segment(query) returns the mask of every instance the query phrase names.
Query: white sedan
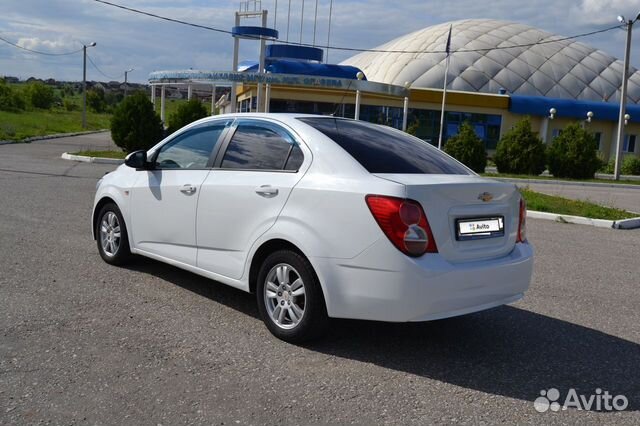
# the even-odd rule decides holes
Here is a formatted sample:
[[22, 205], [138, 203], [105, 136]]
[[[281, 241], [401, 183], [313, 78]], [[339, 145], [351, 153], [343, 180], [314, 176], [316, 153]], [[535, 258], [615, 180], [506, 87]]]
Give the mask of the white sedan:
[[330, 317], [399, 322], [435, 320], [483, 310], [519, 300], [528, 288], [532, 273], [533, 251], [525, 236], [526, 205], [514, 185], [483, 178], [426, 142], [391, 128], [342, 118], [293, 114], [233, 114], [206, 118], [186, 126], [147, 151], [132, 152], [121, 167], [99, 180], [91, 224], [101, 257], [110, 264], [123, 264], [134, 254], [146, 256], [256, 294], [259, 310], [269, 331], [281, 339], [298, 342], [318, 336], [326, 330]]

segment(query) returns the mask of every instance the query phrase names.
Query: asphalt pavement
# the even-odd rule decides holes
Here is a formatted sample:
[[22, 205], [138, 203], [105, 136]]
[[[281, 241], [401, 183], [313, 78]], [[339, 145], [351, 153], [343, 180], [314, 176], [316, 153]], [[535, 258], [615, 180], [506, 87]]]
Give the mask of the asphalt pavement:
[[[114, 166], [71, 162], [60, 159], [61, 152], [102, 143], [99, 135], [0, 146], [0, 424], [209, 424], [497, 424], [640, 424], [640, 230], [620, 231], [529, 219], [529, 237], [537, 252], [532, 289], [516, 304], [458, 318], [418, 324], [394, 324], [336, 320], [325, 340], [302, 346], [289, 345], [271, 336], [258, 317], [253, 296], [163, 264], [141, 258], [126, 268], [109, 267], [100, 258], [90, 232], [90, 215], [96, 180]], [[539, 413], [532, 402], [548, 389], [557, 387], [563, 399], [571, 387], [588, 398], [599, 390], [627, 397], [628, 407], [622, 412], [597, 412], [574, 409]]]

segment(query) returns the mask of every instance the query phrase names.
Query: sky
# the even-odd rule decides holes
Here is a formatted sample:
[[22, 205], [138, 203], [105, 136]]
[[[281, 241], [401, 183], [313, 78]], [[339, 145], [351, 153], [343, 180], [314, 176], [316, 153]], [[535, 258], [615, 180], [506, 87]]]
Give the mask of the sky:
[[[64, 53], [81, 49], [83, 44], [97, 42], [96, 47], [88, 48], [88, 55], [100, 70], [87, 63], [87, 79], [101, 81], [122, 80], [126, 69], [135, 69], [129, 75], [129, 81], [144, 83], [153, 70], [178, 69], [231, 70], [233, 41], [230, 35], [185, 26], [135, 14], [89, 0], [1, 0], [0, 5], [0, 37], [26, 48], [53, 53]], [[618, 14], [634, 18], [640, 11], [640, 0], [406, 0], [402, 1], [362, 0], [334, 0], [330, 45], [363, 48], [373, 48], [390, 40], [416, 30], [444, 22], [473, 18], [499, 19], [527, 24], [560, 35], [568, 36], [614, 26]], [[234, 25], [234, 14], [241, 2], [236, 0], [109, 0], [115, 3], [190, 22], [228, 30]], [[64, 56], [44, 56], [24, 51], [0, 41], [0, 75], [16, 76], [25, 79], [31, 76], [73, 81], [82, 79], [82, 52]], [[624, 56], [625, 32], [618, 29], [579, 40], [619, 58]], [[268, 26], [273, 26], [275, 16], [281, 39], [286, 39], [288, 0], [278, 0], [278, 14], [274, 16], [276, 0], [262, 0], [262, 8], [269, 10]], [[318, 0], [316, 43], [326, 45], [330, 0]], [[315, 0], [305, 0], [302, 42], [313, 43]], [[290, 41], [300, 41], [302, 0], [291, 0]], [[258, 42], [242, 41], [240, 60], [256, 60], [258, 51]], [[640, 69], [640, 25], [638, 25], [633, 38], [631, 64]], [[330, 63], [338, 63], [356, 53], [330, 50]], [[260, 25], [256, 19], [243, 20], [242, 25]]]

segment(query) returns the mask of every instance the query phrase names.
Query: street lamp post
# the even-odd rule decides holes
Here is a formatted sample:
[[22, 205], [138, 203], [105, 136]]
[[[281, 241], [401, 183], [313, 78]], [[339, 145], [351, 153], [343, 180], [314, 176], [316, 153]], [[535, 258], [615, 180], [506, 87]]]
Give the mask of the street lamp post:
[[405, 133], [407, 130], [408, 121], [409, 99], [409, 88], [410, 90], [411, 83], [407, 81], [404, 85], [405, 88], [407, 93], [406, 94], [404, 98], [403, 107], [403, 114], [402, 129]]
[[125, 99], [127, 96], [127, 91], [128, 87], [127, 85], [128, 73], [134, 71], [134, 70], [132, 67], [131, 69], [125, 70], [124, 73], [124, 95]]
[[83, 86], [82, 84], [83, 92], [83, 100], [82, 123], [82, 128], [85, 129], [86, 127], [86, 60], [87, 56], [86, 51], [88, 47], [92, 47], [96, 46], [96, 42], [93, 42], [88, 45], [83, 45]]
[[622, 84], [620, 96], [620, 106], [618, 127], [616, 149], [614, 176], [614, 180], [619, 180], [620, 176], [621, 161], [621, 157], [624, 140], [624, 128], [625, 126], [624, 119], [626, 112], [626, 103], [629, 72], [629, 67], [631, 47], [631, 43], [633, 24], [640, 19], [640, 13], [634, 20], [627, 20], [622, 16], [618, 16], [618, 21], [626, 25], [627, 35], [622, 80]]

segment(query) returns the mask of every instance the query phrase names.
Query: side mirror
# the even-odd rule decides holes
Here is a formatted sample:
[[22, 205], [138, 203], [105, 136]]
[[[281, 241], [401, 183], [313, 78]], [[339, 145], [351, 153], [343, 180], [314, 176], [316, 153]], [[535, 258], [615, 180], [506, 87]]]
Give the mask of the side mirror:
[[131, 153], [126, 156], [124, 164], [131, 168], [140, 169], [148, 169], [147, 154], [145, 150], [139, 150]]

